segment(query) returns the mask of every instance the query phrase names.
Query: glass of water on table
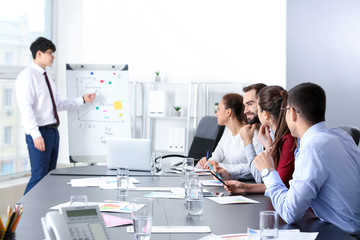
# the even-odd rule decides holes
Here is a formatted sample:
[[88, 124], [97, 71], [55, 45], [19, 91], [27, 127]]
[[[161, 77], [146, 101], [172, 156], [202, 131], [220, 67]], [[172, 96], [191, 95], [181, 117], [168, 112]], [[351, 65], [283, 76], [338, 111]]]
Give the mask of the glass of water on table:
[[202, 185], [197, 182], [191, 182], [188, 187], [186, 197], [186, 208], [187, 212], [191, 215], [198, 215], [202, 214], [204, 205], [203, 198], [203, 194]]
[[133, 221], [134, 235], [136, 240], [146, 240], [150, 239], [151, 235], [152, 224], [153, 210], [153, 199], [149, 198], [134, 198], [132, 201], [132, 215]]
[[184, 158], [183, 162], [182, 175], [183, 182], [185, 182], [186, 178], [186, 175], [189, 174], [189, 173], [194, 171], [194, 159], [192, 158]]

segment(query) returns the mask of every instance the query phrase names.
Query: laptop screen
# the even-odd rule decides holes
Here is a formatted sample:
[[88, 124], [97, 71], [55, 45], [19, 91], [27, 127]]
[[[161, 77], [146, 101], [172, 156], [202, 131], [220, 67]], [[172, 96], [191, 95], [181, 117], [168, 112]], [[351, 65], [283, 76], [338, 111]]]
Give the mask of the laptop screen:
[[107, 138], [107, 164], [109, 169], [115, 169], [119, 167], [127, 166], [131, 170], [147, 171], [151, 171], [151, 139], [122, 138]]

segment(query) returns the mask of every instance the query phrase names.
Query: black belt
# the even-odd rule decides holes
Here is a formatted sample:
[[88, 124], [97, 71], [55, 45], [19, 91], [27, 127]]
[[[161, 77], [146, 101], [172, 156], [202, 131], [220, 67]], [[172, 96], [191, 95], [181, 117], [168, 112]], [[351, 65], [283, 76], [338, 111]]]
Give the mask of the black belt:
[[57, 128], [57, 124], [55, 123], [53, 124], [51, 124], [43, 126], [39, 126], [39, 128], [52, 129], [56, 129]]

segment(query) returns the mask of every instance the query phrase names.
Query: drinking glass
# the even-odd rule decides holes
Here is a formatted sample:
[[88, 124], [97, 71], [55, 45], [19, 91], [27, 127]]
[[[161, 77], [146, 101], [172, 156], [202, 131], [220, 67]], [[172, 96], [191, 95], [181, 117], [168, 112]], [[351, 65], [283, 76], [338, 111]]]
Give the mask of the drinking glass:
[[278, 237], [278, 213], [277, 215], [276, 211], [261, 211], [260, 214], [260, 236], [262, 240], [265, 239], [277, 239]]
[[189, 173], [194, 171], [194, 159], [192, 158], [184, 158], [183, 162], [182, 175], [183, 182], [185, 182], [185, 180], [186, 174], [190, 174]]
[[186, 198], [188, 191], [189, 187], [190, 189], [191, 184], [199, 184], [199, 175], [197, 173], [193, 172], [188, 172], [190, 173], [186, 173], [184, 186], [185, 194], [185, 198]]
[[119, 191], [119, 194], [123, 196], [127, 196], [128, 195], [129, 177], [129, 168], [127, 167], [119, 167], [117, 170], [117, 187]]
[[159, 152], [153, 152], [152, 155], [152, 173], [155, 175], [161, 175], [162, 173], [162, 154]]
[[117, 193], [116, 198], [117, 201], [123, 201], [128, 202], [128, 195], [123, 195], [126, 194], [125, 192], [120, 190], [121, 189], [117, 189]]
[[133, 223], [134, 233], [135, 239], [140, 240], [146, 240], [150, 239], [152, 226], [153, 208], [153, 199], [149, 198], [134, 198], [132, 201], [132, 213]]
[[199, 187], [198, 183], [191, 183], [187, 193], [186, 200], [186, 208], [187, 212], [191, 215], [198, 215], [202, 214], [203, 210], [203, 197], [202, 188], [201, 184]]
[[87, 204], [87, 196], [85, 195], [71, 195], [70, 198], [70, 206], [76, 206], [74, 207], [81, 206], [86, 206]]

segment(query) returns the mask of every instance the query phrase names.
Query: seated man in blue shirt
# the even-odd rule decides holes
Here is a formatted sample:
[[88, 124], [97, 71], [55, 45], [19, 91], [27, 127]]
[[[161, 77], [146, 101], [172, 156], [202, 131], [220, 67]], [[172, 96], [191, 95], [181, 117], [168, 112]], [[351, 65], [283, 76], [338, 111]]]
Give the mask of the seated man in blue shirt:
[[266, 189], [265, 196], [270, 197], [274, 207], [281, 217], [289, 224], [293, 223], [301, 219], [310, 206], [316, 215], [323, 221], [332, 223], [348, 233], [360, 235], [360, 151], [351, 137], [342, 130], [328, 128], [325, 122], [326, 96], [324, 90], [318, 85], [311, 83], [303, 83], [296, 86], [289, 91], [287, 108], [283, 109], [286, 113], [286, 121], [291, 132], [292, 136], [300, 138], [300, 146], [295, 152], [295, 168], [289, 189], [284, 185], [278, 174], [274, 169], [274, 164], [269, 151], [264, 151], [254, 159], [254, 164], [261, 173]]

